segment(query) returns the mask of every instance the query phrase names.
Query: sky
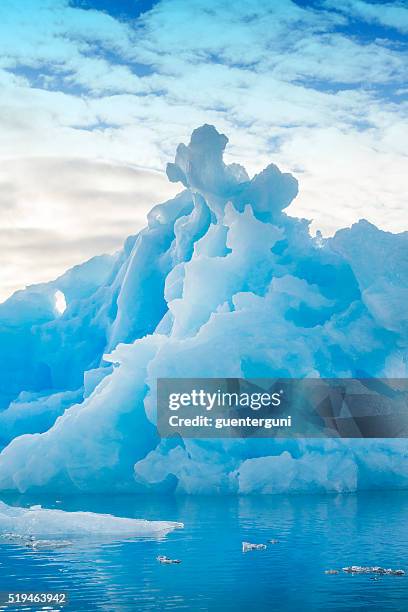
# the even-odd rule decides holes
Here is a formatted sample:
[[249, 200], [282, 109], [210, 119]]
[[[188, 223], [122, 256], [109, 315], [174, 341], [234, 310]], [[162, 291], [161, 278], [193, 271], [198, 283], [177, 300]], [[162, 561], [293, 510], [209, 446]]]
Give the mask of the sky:
[[174, 195], [180, 188], [165, 179], [165, 164], [173, 159], [178, 142], [188, 142], [192, 129], [209, 122], [228, 136], [227, 161], [243, 163], [251, 175], [273, 162], [299, 179], [300, 191], [287, 213], [312, 219], [311, 231], [321, 230], [327, 236], [363, 217], [390, 232], [408, 230], [406, 177], [408, 149], [408, 0], [381, 2], [353, 0], [143, 0], [1, 0], [0, 11], [0, 300], [28, 284], [50, 280], [93, 255], [118, 250], [126, 236], [142, 229], [149, 207]]

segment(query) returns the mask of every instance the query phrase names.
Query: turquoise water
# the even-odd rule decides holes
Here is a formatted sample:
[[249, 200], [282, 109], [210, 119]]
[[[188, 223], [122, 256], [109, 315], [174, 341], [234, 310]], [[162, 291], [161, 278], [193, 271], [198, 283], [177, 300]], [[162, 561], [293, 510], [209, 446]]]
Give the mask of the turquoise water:
[[[272, 496], [237, 498], [206, 498], [86, 497], [57, 500], [35, 498], [3, 499], [8, 503], [23, 505], [42, 503], [44, 507], [107, 512], [123, 516], [180, 521], [185, 523], [184, 530], [175, 531], [162, 540], [142, 539], [122, 542], [79, 540], [68, 548], [33, 551], [12, 543], [2, 543], [0, 547], [0, 590], [67, 591], [71, 602], [64, 610], [81, 611], [212, 610], [216, 611], [243, 610], [312, 611], [389, 610], [406, 612], [408, 608], [408, 577], [383, 576], [375, 580], [370, 575], [325, 575], [323, 570], [352, 565], [379, 565], [408, 570], [408, 492], [384, 492], [338, 496]], [[242, 553], [242, 540], [260, 543], [277, 538], [279, 543], [268, 546], [267, 550]], [[181, 559], [181, 565], [160, 565], [156, 559], [157, 554]], [[19, 606], [7, 610], [37, 610], [42, 609]]]

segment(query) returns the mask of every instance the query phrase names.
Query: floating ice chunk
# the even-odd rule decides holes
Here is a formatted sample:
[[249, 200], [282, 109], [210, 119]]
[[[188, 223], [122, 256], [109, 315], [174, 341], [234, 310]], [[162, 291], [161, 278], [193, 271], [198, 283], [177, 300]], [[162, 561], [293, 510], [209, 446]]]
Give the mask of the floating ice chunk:
[[339, 570], [333, 569], [328, 569], [330, 570], [325, 570], [324, 574], [325, 573], [327, 575], [335, 575], [339, 574]]
[[268, 547], [264, 544], [258, 544], [246, 542], [242, 542], [242, 552], [247, 552], [253, 550], [264, 550]]
[[52, 540], [46, 539], [38, 539], [32, 535], [23, 535], [16, 533], [0, 533], [1, 540], [5, 540], [19, 545], [24, 545], [35, 550], [42, 548], [59, 548], [68, 546], [72, 545], [72, 541], [59, 539]]
[[181, 560], [177, 559], [172, 559], [166, 556], [158, 556], [156, 560], [163, 564], [180, 564], [181, 562]]
[[396, 575], [401, 576], [405, 575], [405, 570], [399, 569], [383, 568], [379, 566], [350, 566], [342, 568], [345, 573], [360, 574], [372, 574], [370, 573], [385, 575]]
[[0, 534], [7, 536], [10, 532], [18, 537], [29, 537], [34, 536], [34, 542], [38, 537], [64, 535], [76, 536], [85, 535], [130, 537], [163, 535], [178, 528], [183, 528], [183, 523], [164, 521], [149, 521], [145, 520], [119, 517], [107, 514], [101, 514], [90, 512], [68, 512], [59, 510], [34, 507], [29, 509], [9, 506], [0, 501]]
[[45, 548], [64, 548], [72, 545], [72, 541], [66, 540], [59, 540], [31, 539], [26, 542], [25, 546], [33, 549], [34, 550]]

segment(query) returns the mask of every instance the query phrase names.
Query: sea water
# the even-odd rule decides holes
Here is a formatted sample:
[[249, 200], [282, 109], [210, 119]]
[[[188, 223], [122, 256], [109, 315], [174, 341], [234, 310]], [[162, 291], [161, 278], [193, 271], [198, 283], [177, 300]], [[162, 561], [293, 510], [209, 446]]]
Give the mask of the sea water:
[[[342, 567], [353, 565], [377, 565], [408, 570], [408, 492], [389, 492], [318, 496], [199, 497], [145, 497], [137, 496], [54, 498], [23, 497], [3, 498], [7, 503], [29, 506], [35, 503], [70, 511], [85, 510], [151, 520], [168, 520], [184, 522], [185, 527], [161, 539], [138, 539], [117, 541], [89, 538], [76, 540], [66, 548], [33, 549], [15, 541], [0, 541], [0, 591], [67, 592], [70, 603], [63, 609], [77, 612], [88, 611], [209, 610], [213, 611], [244, 610], [260, 611], [277, 610], [281, 612], [370, 610], [379, 611], [408, 611], [408, 576], [349, 575], [341, 571]], [[242, 552], [242, 541], [267, 544], [267, 549]], [[181, 559], [181, 564], [160, 564], [156, 558], [160, 555]], [[25, 611], [47, 609], [20, 605], [1, 609]], [[326, 575], [324, 571], [338, 568], [340, 574]]]

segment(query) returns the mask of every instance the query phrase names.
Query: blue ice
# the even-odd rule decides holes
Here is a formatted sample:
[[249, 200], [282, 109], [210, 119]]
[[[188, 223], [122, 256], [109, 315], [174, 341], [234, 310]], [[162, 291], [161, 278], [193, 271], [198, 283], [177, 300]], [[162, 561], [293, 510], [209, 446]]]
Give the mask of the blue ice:
[[296, 179], [272, 164], [250, 180], [243, 166], [222, 161], [228, 139], [209, 124], [194, 130], [189, 145], [179, 145], [174, 162], [167, 165], [168, 180], [181, 183], [182, 191], [173, 199], [152, 208], [145, 228], [127, 241], [116, 255], [96, 257], [53, 281], [17, 292], [0, 306], [0, 388], [1, 426], [0, 489], [24, 491], [147, 491], [198, 494], [351, 491], [368, 488], [395, 488], [408, 486], [408, 458], [404, 440], [159, 440], [155, 426], [155, 382], [157, 377], [407, 377], [408, 233], [390, 234], [363, 220], [327, 239], [310, 236], [309, 221], [292, 217], [285, 212], [299, 191]]

